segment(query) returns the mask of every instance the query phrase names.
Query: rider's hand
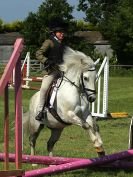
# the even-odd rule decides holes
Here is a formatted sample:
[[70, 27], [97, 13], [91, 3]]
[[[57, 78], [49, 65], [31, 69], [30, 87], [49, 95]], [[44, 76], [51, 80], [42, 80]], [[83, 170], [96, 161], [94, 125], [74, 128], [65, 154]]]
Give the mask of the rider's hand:
[[54, 64], [55, 63], [51, 60], [48, 60], [48, 65], [50, 66]]
[[46, 60], [44, 64], [44, 68], [47, 68], [53, 65], [54, 64], [52, 60]]

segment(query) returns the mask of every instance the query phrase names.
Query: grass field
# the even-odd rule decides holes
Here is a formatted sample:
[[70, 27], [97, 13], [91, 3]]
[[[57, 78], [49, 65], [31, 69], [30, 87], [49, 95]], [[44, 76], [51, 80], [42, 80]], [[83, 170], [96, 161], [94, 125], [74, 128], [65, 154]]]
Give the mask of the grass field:
[[[109, 84], [109, 112], [126, 112], [130, 115], [126, 118], [122, 118], [106, 119], [98, 120], [99, 125], [102, 138], [104, 143], [104, 147], [106, 151], [106, 154], [109, 154], [125, 150], [128, 148], [128, 135], [130, 120], [133, 113], [133, 77], [110, 77]], [[90, 140], [85, 131], [79, 127], [75, 126], [71, 126], [66, 128], [63, 133], [59, 141], [55, 146], [54, 153], [55, 156], [74, 157], [79, 157], [92, 158], [97, 156]], [[56, 175], [54, 176], [67, 177], [78, 177], [82, 176], [83, 177], [87, 176], [92, 177], [108, 177], [112, 176], [121, 177], [130, 177], [133, 175], [133, 171], [113, 169], [109, 169], [87, 168], [89, 169], [75, 170], [77, 171], [68, 172]], [[46, 143], [49, 137], [50, 133], [49, 129], [42, 130], [40, 137], [38, 138], [37, 145], [36, 154], [41, 155], [47, 155], [46, 147]], [[13, 95], [14, 95], [13, 91], [10, 91], [10, 126], [11, 130], [10, 133], [10, 152], [14, 152], [14, 129], [13, 131], [14, 123], [14, 110], [13, 106], [14, 104]], [[28, 111], [28, 105], [30, 97], [34, 94], [34, 91], [27, 90], [23, 90], [23, 105], [24, 111]], [[0, 134], [1, 134], [0, 139], [0, 152], [4, 151], [3, 150], [3, 123], [2, 119], [3, 115], [3, 104], [0, 100], [0, 114], [1, 119]], [[30, 154], [30, 151], [28, 141], [28, 136], [25, 136], [24, 141], [24, 153]], [[23, 165], [23, 169], [32, 169], [31, 165]], [[1, 166], [2, 169], [2, 163]]]

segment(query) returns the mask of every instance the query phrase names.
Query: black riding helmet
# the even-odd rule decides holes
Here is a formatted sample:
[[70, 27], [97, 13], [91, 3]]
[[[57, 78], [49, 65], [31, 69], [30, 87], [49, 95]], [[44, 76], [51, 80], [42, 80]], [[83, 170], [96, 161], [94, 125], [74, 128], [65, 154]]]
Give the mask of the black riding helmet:
[[50, 21], [49, 26], [50, 32], [54, 33], [58, 31], [61, 31], [65, 32], [67, 29], [68, 25], [65, 21], [64, 23], [64, 20], [58, 17], [57, 17], [55, 18], [54, 18]]

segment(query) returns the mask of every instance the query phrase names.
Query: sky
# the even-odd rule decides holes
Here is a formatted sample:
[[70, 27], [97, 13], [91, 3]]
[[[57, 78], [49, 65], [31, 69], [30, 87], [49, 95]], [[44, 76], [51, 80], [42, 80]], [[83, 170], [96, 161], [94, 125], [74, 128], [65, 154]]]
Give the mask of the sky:
[[[18, 20], [22, 21], [28, 16], [29, 12], [36, 12], [38, 11], [38, 7], [41, 5], [44, 0], [0, 0], [0, 19], [2, 19], [5, 23], [9, 23]], [[74, 19], [83, 19], [84, 15], [84, 13], [80, 11], [80, 12], [75, 10], [77, 9], [75, 8], [72, 15], [76, 18]], [[67, 0], [67, 1], [71, 6], [75, 6], [76, 7], [77, 5], [79, 1], [77, 0]]]

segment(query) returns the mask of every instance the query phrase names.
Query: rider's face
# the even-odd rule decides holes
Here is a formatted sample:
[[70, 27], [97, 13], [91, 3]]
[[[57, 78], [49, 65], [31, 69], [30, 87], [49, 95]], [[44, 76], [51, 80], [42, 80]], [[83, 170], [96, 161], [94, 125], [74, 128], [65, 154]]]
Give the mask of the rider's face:
[[55, 34], [58, 39], [58, 40], [62, 41], [64, 38], [64, 32], [62, 31], [57, 31]]

